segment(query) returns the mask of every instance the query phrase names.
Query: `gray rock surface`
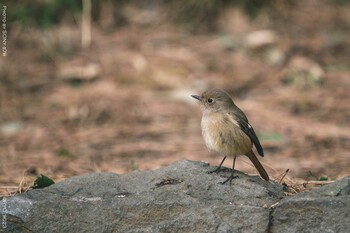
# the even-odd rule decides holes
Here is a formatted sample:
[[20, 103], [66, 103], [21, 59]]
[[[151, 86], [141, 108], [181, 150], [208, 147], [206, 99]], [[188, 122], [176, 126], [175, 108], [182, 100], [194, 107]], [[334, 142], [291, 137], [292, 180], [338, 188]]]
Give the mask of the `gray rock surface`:
[[331, 184], [322, 187], [309, 192], [305, 192], [283, 199], [276, 208], [273, 213], [272, 226], [271, 228], [272, 232], [330, 232], [350, 232], [350, 176]]
[[[167, 167], [153, 171], [137, 172], [122, 175], [107, 173], [90, 174], [71, 178], [46, 188], [34, 190], [8, 198], [2, 199], [0, 203], [0, 213], [6, 221], [6, 228], [1, 228], [0, 232], [348, 232], [349, 226], [345, 219], [349, 217], [349, 178], [307, 193], [303, 193], [287, 198], [283, 198], [283, 187], [273, 182], [267, 182], [256, 176], [249, 176], [238, 172], [239, 178], [234, 180], [231, 186], [218, 184], [231, 173], [229, 169], [219, 174], [206, 174], [214, 168], [203, 162], [179, 161]], [[278, 206], [274, 209], [267, 207], [279, 202]], [[335, 217], [342, 218], [335, 221]]]

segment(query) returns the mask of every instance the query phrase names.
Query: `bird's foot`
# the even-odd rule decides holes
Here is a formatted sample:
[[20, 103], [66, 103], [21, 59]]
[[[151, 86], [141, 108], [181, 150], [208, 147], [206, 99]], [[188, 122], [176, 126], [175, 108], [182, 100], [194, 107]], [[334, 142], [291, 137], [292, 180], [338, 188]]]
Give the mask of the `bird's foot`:
[[211, 171], [208, 171], [207, 174], [216, 173], [217, 174], [221, 171], [223, 170], [220, 166], [215, 169]]
[[232, 175], [224, 181], [219, 183], [223, 185], [228, 182], [230, 183], [230, 186], [232, 184], [232, 180], [240, 177], [237, 175], [230, 174]]

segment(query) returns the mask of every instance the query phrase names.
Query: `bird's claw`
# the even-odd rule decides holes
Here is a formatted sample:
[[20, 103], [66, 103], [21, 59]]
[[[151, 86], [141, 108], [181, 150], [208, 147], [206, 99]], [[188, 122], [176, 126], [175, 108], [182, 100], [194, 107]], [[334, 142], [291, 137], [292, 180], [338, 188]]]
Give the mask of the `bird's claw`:
[[219, 172], [223, 170], [221, 167], [217, 167], [217, 168], [211, 171], [208, 171], [207, 174], [211, 174], [214, 173], [218, 174]]
[[236, 175], [232, 175], [224, 181], [222, 182], [218, 182], [223, 185], [229, 181], [230, 185], [232, 184], [232, 180], [238, 178], [240, 178]]

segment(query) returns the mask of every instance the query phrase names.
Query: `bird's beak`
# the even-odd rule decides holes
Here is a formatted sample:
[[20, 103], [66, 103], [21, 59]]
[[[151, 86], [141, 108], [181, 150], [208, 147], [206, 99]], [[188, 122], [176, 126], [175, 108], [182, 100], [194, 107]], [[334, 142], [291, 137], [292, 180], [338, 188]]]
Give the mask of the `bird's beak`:
[[192, 97], [200, 101], [203, 99], [199, 96], [197, 95], [196, 95], [191, 95]]

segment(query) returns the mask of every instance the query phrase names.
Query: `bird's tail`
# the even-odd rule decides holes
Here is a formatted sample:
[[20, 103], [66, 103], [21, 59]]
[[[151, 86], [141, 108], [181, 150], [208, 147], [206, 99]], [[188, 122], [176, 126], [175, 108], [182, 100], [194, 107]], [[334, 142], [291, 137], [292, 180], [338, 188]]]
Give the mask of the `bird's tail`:
[[269, 177], [266, 171], [256, 156], [253, 151], [249, 151], [251, 152], [247, 154], [248, 157], [251, 161], [258, 171], [260, 175], [264, 180], [269, 181]]

